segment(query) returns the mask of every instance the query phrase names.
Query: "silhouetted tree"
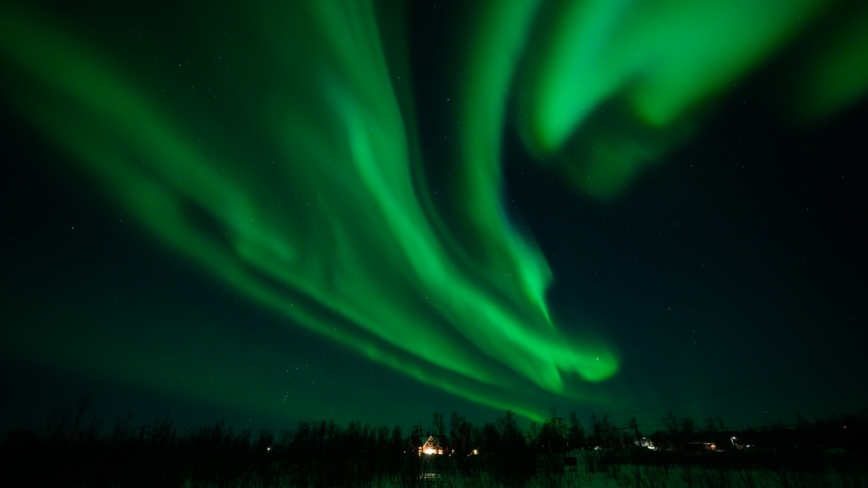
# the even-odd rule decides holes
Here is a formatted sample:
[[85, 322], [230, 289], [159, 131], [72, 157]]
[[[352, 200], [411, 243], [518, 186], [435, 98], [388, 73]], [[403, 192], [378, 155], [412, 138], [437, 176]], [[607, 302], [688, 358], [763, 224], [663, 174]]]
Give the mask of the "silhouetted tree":
[[602, 425], [600, 421], [597, 417], [595, 413], [591, 413], [590, 420], [592, 439], [594, 445], [601, 445], [603, 442], [603, 429]]
[[444, 418], [442, 413], [435, 412], [432, 416], [432, 429], [436, 435], [443, 435], [445, 431], [445, 425]]
[[499, 433], [501, 442], [500, 448], [496, 452], [495, 475], [500, 483], [506, 486], [523, 486], [525, 481], [535, 473], [535, 457], [530, 455], [526, 439], [512, 411], [507, 410], [502, 418], [498, 419], [496, 433]]
[[540, 441], [540, 425], [533, 421], [530, 422], [528, 430], [526, 434], [526, 440], [529, 445], [535, 446], [539, 445]]
[[484, 453], [489, 453], [502, 451], [502, 441], [500, 433], [496, 426], [490, 422], [485, 422], [481, 428], [480, 437], [477, 442]]
[[552, 408], [549, 415], [539, 431], [538, 442], [545, 452], [550, 454], [563, 452], [566, 450], [567, 444], [564, 435], [562, 423], [563, 419], [557, 416], [556, 408]]
[[270, 453], [269, 448], [273, 449], [274, 443], [274, 435], [273, 431], [269, 430], [263, 430], [259, 432], [259, 433], [254, 444], [254, 453], [259, 454]]
[[705, 431], [708, 433], [715, 433], [719, 430], [718, 429], [715, 419], [711, 416], [710, 416], [706, 418], [706, 422]]
[[570, 448], [577, 448], [582, 446], [585, 442], [586, 433], [580, 422], [578, 417], [575, 412], [570, 412], [569, 417], [569, 428], [567, 434], [567, 441]]
[[695, 433], [696, 429], [694, 419], [691, 417], [683, 417], [679, 419], [679, 430], [683, 436], [682, 439], [688, 440], [692, 438]]
[[600, 422], [602, 437], [602, 441], [606, 446], [613, 447], [621, 444], [620, 434], [614, 424], [609, 421], [608, 414], [603, 414], [603, 415], [599, 422]]
[[514, 414], [511, 410], [507, 410], [502, 418], [498, 420], [498, 428], [502, 442], [510, 449], [522, 447], [526, 447], [525, 439], [518, 424]]
[[667, 433], [671, 438], [676, 439], [678, 432], [678, 420], [676, 416], [671, 412], [667, 412], [662, 421]]
[[132, 412], [128, 412], [123, 418], [119, 417], [116, 420], [112, 428], [110, 436], [110, 444], [117, 446], [122, 445], [127, 443], [133, 439], [133, 432], [134, 428], [132, 424], [133, 418]]
[[398, 453], [403, 451], [405, 447], [404, 442], [402, 430], [399, 425], [395, 425], [391, 431], [390, 440], [390, 450], [393, 452]]
[[457, 454], [465, 455], [469, 453], [472, 448], [470, 445], [471, 426], [465, 417], [453, 411], [451, 416], [450, 423], [449, 438], [451, 447], [456, 450]]

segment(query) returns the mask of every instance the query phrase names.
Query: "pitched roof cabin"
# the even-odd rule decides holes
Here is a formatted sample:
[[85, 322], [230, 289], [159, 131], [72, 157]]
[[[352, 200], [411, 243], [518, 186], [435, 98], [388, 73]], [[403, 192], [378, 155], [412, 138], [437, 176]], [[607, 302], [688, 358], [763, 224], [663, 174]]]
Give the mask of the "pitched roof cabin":
[[[417, 449], [420, 456], [424, 454], [429, 455], [439, 455], [448, 454], [444, 446], [445, 442], [445, 437], [441, 436], [428, 435], [426, 440], [419, 445]], [[420, 435], [419, 442], [426, 438]]]

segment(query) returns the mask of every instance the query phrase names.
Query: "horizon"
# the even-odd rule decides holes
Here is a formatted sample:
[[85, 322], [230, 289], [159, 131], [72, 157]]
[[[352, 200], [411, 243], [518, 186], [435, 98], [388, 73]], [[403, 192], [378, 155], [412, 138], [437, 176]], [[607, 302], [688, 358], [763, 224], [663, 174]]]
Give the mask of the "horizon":
[[[35, 425], [19, 424], [9, 429], [0, 431], [6, 441], [15, 442], [19, 437], [5, 437], [16, 432], [32, 432], [38, 435], [44, 435], [58, 428], [69, 429], [75, 419], [79, 419], [80, 428], [88, 432], [95, 427], [94, 433], [101, 438], [111, 437], [119, 428], [124, 431], [150, 433], [153, 429], [172, 432], [173, 438], [183, 439], [202, 429], [219, 429], [228, 435], [257, 434], [297, 434], [303, 426], [314, 427], [328, 425], [343, 430], [352, 429], [353, 425], [366, 431], [386, 428], [394, 434], [394, 429], [400, 429], [401, 436], [406, 438], [434, 436], [449, 441], [455, 420], [470, 429], [482, 431], [488, 423], [501, 430], [505, 420], [511, 421], [528, 442], [536, 442], [543, 429], [550, 425], [558, 425], [562, 435], [571, 429], [575, 420], [586, 447], [598, 443], [592, 439], [597, 424], [603, 427], [602, 432], [611, 437], [607, 442], [621, 442], [638, 432], [642, 437], [659, 442], [663, 439], [710, 437], [734, 434], [760, 435], [783, 430], [834, 431], [851, 427], [858, 432], [862, 417], [868, 412], [868, 407], [862, 407], [860, 411], [846, 412], [823, 418], [807, 418], [797, 412], [791, 422], [786, 423], [781, 419], [767, 419], [760, 425], [731, 426], [721, 416], [704, 418], [680, 417], [669, 411], [655, 424], [641, 423], [633, 417], [623, 424], [612, 420], [612, 415], [593, 413], [586, 417], [577, 416], [574, 411], [566, 412], [549, 411], [547, 418], [540, 423], [517, 417], [514, 412], [506, 411], [499, 416], [478, 423], [456, 412], [432, 412], [428, 421], [415, 420], [412, 425], [368, 423], [355, 418], [343, 423], [327, 418], [314, 418], [300, 419], [292, 426], [235, 429], [223, 419], [178, 425], [170, 412], [143, 422], [130, 412], [110, 418], [104, 417], [90, 392], [85, 392], [72, 403], [54, 406], [47, 417]], [[443, 422], [443, 429], [437, 430], [437, 422]]]

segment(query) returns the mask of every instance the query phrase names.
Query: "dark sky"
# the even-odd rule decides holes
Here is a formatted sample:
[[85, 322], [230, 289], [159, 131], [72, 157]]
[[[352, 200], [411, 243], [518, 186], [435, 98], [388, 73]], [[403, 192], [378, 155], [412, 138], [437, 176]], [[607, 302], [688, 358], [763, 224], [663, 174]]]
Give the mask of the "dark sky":
[[234, 428], [290, 428], [307, 417], [406, 426], [457, 410], [479, 424], [510, 408], [529, 420], [541, 420], [549, 411], [609, 414], [616, 425], [634, 416], [650, 431], [668, 411], [701, 419], [719, 416], [733, 428], [857, 411], [866, 405], [865, 222], [864, 166], [868, 123], [865, 8], [850, 2], [824, 9], [809, 1], [774, 13], [743, 5], [703, 13], [681, 1], [664, 8], [610, 13], [606, 7], [570, 11], [563, 2], [514, 2], [514, 19], [494, 3], [471, 7], [428, 2], [405, 9], [385, 1], [371, 9], [325, 2], [214, 8], [195, 2], [165, 10], [122, 1], [90, 6], [14, 4], [0, 8], [0, 107], [4, 161], [0, 367], [2, 428], [38, 424], [54, 408], [91, 391], [97, 412], [110, 420], [131, 411], [141, 423], [169, 413], [179, 427], [225, 420]]

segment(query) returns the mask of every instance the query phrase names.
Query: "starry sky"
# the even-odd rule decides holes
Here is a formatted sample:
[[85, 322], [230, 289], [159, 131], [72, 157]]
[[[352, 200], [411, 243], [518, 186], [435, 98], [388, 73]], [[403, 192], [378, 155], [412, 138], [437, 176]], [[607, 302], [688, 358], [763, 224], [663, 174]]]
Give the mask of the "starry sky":
[[731, 427], [849, 413], [868, 405], [865, 318], [866, 181], [856, 173], [867, 157], [868, 9], [862, 2], [631, 1], [311, 2], [181, 2], [165, 8], [141, 2], [5, 2], [0, 10], [0, 110], [4, 156], [0, 376], [4, 389], [1, 427], [39, 423], [51, 409], [88, 391], [107, 420], [130, 411], [143, 423], [168, 412], [180, 427], [224, 420], [236, 428], [290, 428], [307, 417], [403, 426], [456, 410], [479, 424], [511, 409], [526, 421], [542, 421], [549, 411], [608, 414], [616, 424], [634, 417], [653, 430], [668, 411], [698, 419], [720, 416]]

